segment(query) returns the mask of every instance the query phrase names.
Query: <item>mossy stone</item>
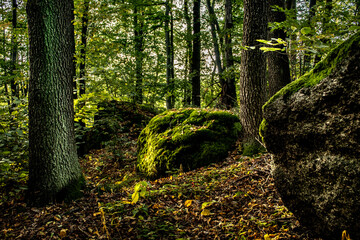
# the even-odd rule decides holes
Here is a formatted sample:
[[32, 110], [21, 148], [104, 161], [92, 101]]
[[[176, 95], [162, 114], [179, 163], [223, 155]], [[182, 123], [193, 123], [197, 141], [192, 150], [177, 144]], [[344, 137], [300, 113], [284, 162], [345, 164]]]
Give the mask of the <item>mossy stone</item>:
[[204, 110], [193, 108], [167, 111], [159, 115], [155, 116], [143, 130], [140, 135], [138, 141], [138, 152], [137, 169], [148, 177], [153, 178], [166, 175], [167, 172], [178, 168], [182, 165], [183, 170], [190, 170], [216, 162], [223, 160], [228, 155], [228, 151], [234, 146], [241, 132], [241, 126], [238, 117], [226, 111], [212, 110]]

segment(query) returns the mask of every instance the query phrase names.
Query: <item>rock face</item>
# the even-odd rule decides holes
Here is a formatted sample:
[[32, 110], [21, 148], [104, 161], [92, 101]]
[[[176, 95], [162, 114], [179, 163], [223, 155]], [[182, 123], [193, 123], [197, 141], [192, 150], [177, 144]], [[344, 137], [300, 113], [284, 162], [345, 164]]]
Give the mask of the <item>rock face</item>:
[[153, 178], [163, 176], [169, 171], [182, 168], [185, 171], [208, 165], [208, 164], [222, 160], [227, 157], [229, 149], [231, 150], [238, 138], [241, 130], [241, 126], [238, 117], [226, 111], [212, 111], [189, 108], [189, 109], [170, 111], [165, 112], [153, 118], [140, 134], [138, 141], [138, 154], [137, 169], [148, 177]]
[[341, 239], [341, 234], [344, 229], [350, 234], [351, 239], [360, 239], [360, 84], [360, 32], [336, 48], [310, 72], [281, 90], [264, 106], [264, 120], [260, 128], [260, 132], [269, 152], [273, 153], [273, 172], [275, 183], [284, 203], [298, 218], [301, 224], [317, 235], [325, 239]]

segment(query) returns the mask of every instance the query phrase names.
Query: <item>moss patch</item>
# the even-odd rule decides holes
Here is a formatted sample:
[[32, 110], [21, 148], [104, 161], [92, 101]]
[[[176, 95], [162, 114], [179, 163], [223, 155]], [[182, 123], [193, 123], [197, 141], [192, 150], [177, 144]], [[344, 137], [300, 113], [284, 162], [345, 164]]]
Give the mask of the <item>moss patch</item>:
[[317, 84], [322, 80], [327, 77], [332, 73], [333, 73], [337, 66], [343, 59], [347, 58], [349, 49], [355, 44], [359, 45], [360, 41], [360, 32], [355, 34], [350, 38], [346, 41], [334, 48], [328, 55], [328, 56], [318, 63], [312, 70], [305, 74], [295, 81], [294, 81], [283, 88], [270, 98], [268, 102], [262, 107], [265, 108], [271, 103], [281, 96], [290, 96], [294, 93], [303, 88], [313, 86]]
[[238, 117], [226, 111], [214, 111], [189, 108], [187, 109], [167, 111], [159, 115], [155, 116], [143, 130], [140, 135], [138, 141], [138, 152], [137, 169], [148, 177], [155, 178], [164, 175], [169, 171], [181, 168], [186, 171], [220, 161], [225, 158], [237, 140], [241, 131], [241, 126]]

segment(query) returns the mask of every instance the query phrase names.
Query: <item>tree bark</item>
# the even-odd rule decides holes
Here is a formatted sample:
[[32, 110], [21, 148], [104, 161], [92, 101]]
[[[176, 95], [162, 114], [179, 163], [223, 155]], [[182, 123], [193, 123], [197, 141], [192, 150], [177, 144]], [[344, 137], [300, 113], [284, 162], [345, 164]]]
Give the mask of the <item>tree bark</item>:
[[228, 110], [236, 106], [237, 101], [236, 90], [235, 79], [234, 68], [233, 70], [234, 65], [232, 47], [232, 39], [231, 34], [233, 29], [232, 12], [232, 0], [225, 0], [225, 24], [224, 28], [225, 36], [225, 55], [226, 73], [224, 94], [223, 99], [223, 103]]
[[[275, 51], [273, 52], [268, 52], [267, 56], [268, 70], [269, 97], [273, 95], [290, 82], [290, 72], [288, 54], [287, 56], [286, 52]], [[284, 12], [278, 10], [274, 10], [272, 6], [278, 6], [285, 9], [285, 0], [269, 0], [270, 9], [269, 10], [269, 22], [283, 22], [286, 20], [286, 16]], [[268, 35], [270, 40], [273, 38], [275, 39], [279, 39], [286, 40], [286, 34], [283, 29], [275, 29], [274, 31], [270, 31]], [[280, 48], [285, 48], [285, 45], [279, 45]]]
[[248, 142], [258, 138], [258, 129], [262, 119], [262, 105], [264, 104], [266, 97], [265, 91], [266, 87], [266, 61], [265, 54], [259, 49], [257, 39], [266, 39], [267, 35], [267, 20], [266, 16], [267, 10], [267, 2], [262, 0], [244, 0], [243, 46], [258, 46], [254, 49], [242, 50], [241, 61], [240, 90], [240, 117], [246, 136]]
[[15, 106], [14, 102], [15, 98], [19, 98], [19, 87], [17, 83], [16, 82], [16, 78], [17, 72], [16, 74], [17, 66], [18, 51], [17, 34], [17, 9], [18, 7], [17, 0], [12, 0], [12, 27], [11, 48], [11, 67], [10, 71], [11, 79], [11, 86], [12, 104], [13, 108]]
[[193, 48], [192, 65], [191, 69], [192, 81], [192, 104], [195, 106], [200, 107], [200, 85], [201, 53], [201, 49], [200, 22], [200, 0], [194, 0], [193, 13]]
[[173, 30], [173, 24], [172, 9], [171, 11], [172, 5], [172, 1], [167, 0], [166, 3], [165, 24], [165, 29], [166, 51], [167, 57], [166, 78], [167, 82], [168, 92], [166, 99], [166, 103], [167, 109], [172, 109], [174, 106], [175, 101], [174, 88], [174, 57]]
[[[308, 53], [305, 53], [303, 67], [303, 72], [302, 70], [301, 75], [310, 70], [311, 68], [311, 62], [312, 54]], [[316, 0], [310, 0], [309, 7], [309, 14], [308, 18], [309, 26], [311, 26], [312, 22], [313, 17], [314, 19], [315, 13]]]
[[81, 196], [80, 191], [84, 181], [77, 157], [74, 132], [73, 87], [72, 83], [73, 77], [73, 59], [74, 31], [72, 22], [73, 18], [73, 2], [69, 0], [56, 1], [36, 0], [27, 0], [27, 13], [30, 50], [29, 109], [29, 159], [28, 204], [35, 206], [40, 206], [56, 202], [71, 200]]
[[144, 31], [143, 33], [144, 24], [143, 19], [138, 19], [140, 18], [138, 17], [142, 18], [142, 14], [138, 12], [138, 6], [134, 5], [134, 34], [135, 56], [135, 87], [135, 91], [134, 102], [140, 104], [142, 104], [143, 100], [143, 76], [142, 72], [143, 64], [144, 38]]
[[[186, 63], [192, 63], [192, 39], [191, 20], [188, 11], [188, 0], [184, 0], [184, 16], [186, 23]], [[186, 68], [186, 75], [184, 87], [184, 107], [187, 107], [191, 105], [191, 91], [190, 87], [191, 83], [190, 82], [190, 78], [191, 66], [189, 68], [189, 72]], [[185, 64], [187, 69], [188, 64]]]

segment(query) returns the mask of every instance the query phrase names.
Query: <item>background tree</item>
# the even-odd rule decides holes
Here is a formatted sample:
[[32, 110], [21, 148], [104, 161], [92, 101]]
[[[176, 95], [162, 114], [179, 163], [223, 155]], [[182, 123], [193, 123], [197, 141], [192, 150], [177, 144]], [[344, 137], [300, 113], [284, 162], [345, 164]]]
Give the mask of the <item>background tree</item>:
[[82, 13], [81, 22], [81, 41], [80, 45], [79, 74], [79, 94], [80, 98], [84, 93], [85, 95], [86, 85], [86, 56], [87, 36], [88, 29], [89, 15], [89, 10], [90, 0], [84, 0], [83, 5], [84, 8]]
[[[267, 53], [268, 74], [269, 96], [273, 95], [283, 87], [289, 83], [290, 83], [290, 76], [289, 59], [286, 51], [271, 51]], [[283, 23], [286, 19], [286, 15], [282, 9], [285, 9], [285, 0], [269, 0], [269, 13], [268, 18], [269, 22], [273, 24], [273, 28], [269, 32], [269, 40], [276, 39], [281, 39], [285, 42], [287, 35], [282, 27], [276, 27], [275, 24], [279, 24]], [[287, 47], [283, 44], [276, 46], [283, 50]], [[273, 40], [275, 44], [277, 40]]]
[[200, 20], [200, 0], [194, 0], [193, 13], [193, 42], [192, 61], [191, 65], [192, 85], [192, 104], [195, 106], [200, 107], [200, 77], [201, 71], [200, 73], [201, 67], [201, 42], [200, 29], [201, 25]]
[[225, 93], [223, 99], [223, 104], [229, 109], [236, 106], [237, 102], [236, 86], [235, 81], [234, 62], [233, 58], [232, 35], [233, 28], [232, 5], [232, 0], [225, 0], [225, 18], [224, 31], [225, 39], [225, 64], [226, 68], [225, 83]]
[[73, 199], [79, 196], [83, 178], [77, 157], [74, 134], [74, 119], [72, 87], [73, 63], [74, 28], [72, 23], [73, 17], [73, 0], [55, 1], [48, 1], [28, 0], [27, 9], [30, 43], [29, 115], [29, 147], [30, 151], [29, 162], [28, 201], [30, 205], [43, 205], [54, 202]]
[[255, 142], [258, 137], [258, 132], [259, 126], [262, 120], [262, 105], [264, 104], [266, 97], [265, 91], [266, 85], [266, 60], [264, 52], [260, 50], [257, 40], [260, 39], [265, 39], [267, 36], [267, 2], [262, 0], [244, 0], [244, 14], [243, 37], [243, 47], [246, 48], [242, 51], [241, 58], [240, 93], [240, 118], [244, 129], [246, 133], [248, 142]]
[[170, 109], [174, 107], [175, 98], [174, 91], [174, 41], [173, 24], [172, 1], [168, 0], [167, 0], [165, 4], [166, 4], [165, 20], [165, 32], [166, 50], [167, 60], [166, 73], [166, 77], [168, 89], [168, 95], [166, 99], [166, 103], [167, 109]]

